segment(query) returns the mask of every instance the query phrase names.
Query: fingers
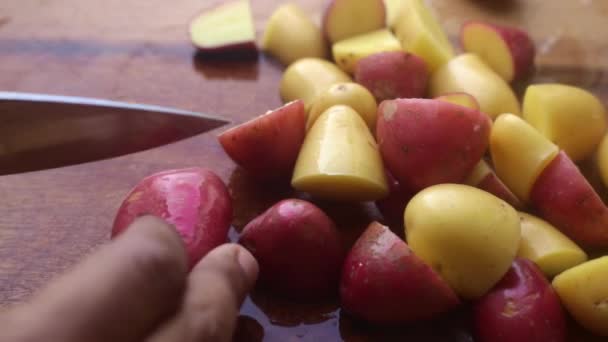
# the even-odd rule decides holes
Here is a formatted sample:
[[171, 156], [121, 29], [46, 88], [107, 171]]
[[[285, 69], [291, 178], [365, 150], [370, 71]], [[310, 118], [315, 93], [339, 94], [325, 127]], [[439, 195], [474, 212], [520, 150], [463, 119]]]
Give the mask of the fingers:
[[211, 252], [195, 267], [190, 275], [182, 307], [178, 315], [148, 341], [153, 342], [163, 342], [180, 341], [185, 342], [214, 341], [231, 341], [240, 307], [244, 299], [255, 283], [258, 273], [258, 264], [251, 254], [247, 250], [236, 244], [226, 244], [215, 249]]
[[180, 238], [174, 229], [159, 219], [150, 216], [139, 219], [113, 242], [101, 248], [67, 274], [53, 282], [50, 286], [9, 318], [15, 335], [21, 335], [22, 340], [71, 341], [140, 341], [152, 331], [155, 326], [175, 313], [181, 302], [187, 276], [187, 263], [184, 248]]

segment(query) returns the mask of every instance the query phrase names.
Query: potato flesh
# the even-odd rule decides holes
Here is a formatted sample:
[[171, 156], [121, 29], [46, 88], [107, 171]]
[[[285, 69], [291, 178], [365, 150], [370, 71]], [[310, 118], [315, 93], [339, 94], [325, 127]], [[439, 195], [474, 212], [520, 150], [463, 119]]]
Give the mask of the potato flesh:
[[495, 169], [497, 175], [518, 198], [523, 201], [528, 201], [531, 189], [539, 175], [544, 169], [557, 155], [559, 151], [558, 147], [544, 137], [530, 125], [516, 115], [510, 114], [503, 114], [497, 118], [492, 128], [490, 139], [490, 148]]
[[493, 172], [485, 160], [481, 159], [476, 165], [472, 172], [467, 178], [464, 183], [472, 186], [476, 186], [484, 180], [487, 176]]
[[323, 18], [324, 30], [329, 41], [332, 43], [383, 28], [386, 24], [386, 10], [383, 0], [332, 0]]
[[430, 187], [417, 194], [408, 204], [404, 214], [407, 241], [414, 253], [434, 268], [451, 286], [458, 295], [466, 299], [479, 298], [498, 282], [509, 268], [516, 254], [520, 237], [519, 218], [516, 211], [507, 203], [488, 193], [466, 185], [454, 184], [442, 184]]
[[507, 82], [510, 82], [514, 77], [515, 66], [512, 54], [507, 44], [498, 32], [490, 26], [478, 23], [472, 23], [465, 26], [462, 38], [463, 47], [465, 51], [476, 54]]
[[540, 84], [529, 86], [526, 91], [523, 103], [523, 117], [527, 121], [546, 137], [564, 150], [573, 161], [579, 161], [589, 157], [600, 142], [606, 130], [606, 114], [602, 104], [594, 95], [580, 88], [561, 84]]
[[398, 17], [395, 21], [394, 30], [405, 51], [410, 52], [422, 58], [427, 64], [431, 73], [454, 57], [453, 49], [443, 29], [437, 20], [426, 6], [421, 0], [404, 0]]
[[560, 274], [553, 280], [552, 284], [559, 296], [563, 305], [576, 321], [584, 327], [597, 334], [603, 336], [608, 336], [608, 285], [608, 256], [604, 256], [584, 263], [570, 269]]
[[536, 263], [547, 277], [552, 277], [568, 269], [586, 261], [587, 257], [586, 253], [564, 234], [547, 222], [537, 217], [526, 213], [520, 212], [521, 235], [522, 235], [518, 252], [519, 257], [526, 258]]
[[357, 62], [363, 58], [376, 53], [394, 51], [403, 51], [400, 43], [390, 31], [386, 29], [382, 29], [336, 42], [332, 47], [333, 57], [339, 67], [346, 72], [353, 74]]
[[388, 193], [388, 187], [381, 158], [375, 141], [365, 122], [351, 107], [341, 105], [331, 107], [322, 114], [308, 132], [298, 157], [292, 179], [292, 185], [295, 189], [310, 193], [321, 198], [356, 201], [375, 200], [385, 197]]
[[463, 106], [472, 109], [476, 110], [480, 110], [479, 105], [477, 101], [474, 97], [469, 94], [460, 92], [458, 93], [448, 94], [442, 95], [436, 98], [438, 100], [447, 102]]
[[454, 58], [435, 72], [431, 77], [430, 88], [431, 96], [436, 97], [455, 92], [464, 92], [470, 94], [478, 101], [481, 111], [487, 114], [493, 119], [501, 114], [506, 113], [520, 114], [520, 108], [518, 100], [510, 86], [497, 74], [476, 55], [467, 53]]
[[307, 123], [307, 131], [311, 127], [319, 116], [326, 110], [332, 106], [341, 104], [349, 106], [357, 112], [364, 120], [373, 133], [375, 129], [377, 110], [377, 102], [371, 93], [364, 87], [356, 83], [339, 83], [330, 87], [325, 91], [320, 94], [314, 100], [309, 113]]
[[597, 155], [596, 160], [600, 175], [602, 181], [605, 186], [608, 186], [608, 134], [606, 134], [601, 141], [597, 151]]
[[280, 6], [271, 16], [265, 30], [262, 40], [262, 49], [275, 57], [284, 65], [288, 65], [297, 60], [302, 58], [309, 57], [324, 58], [328, 56], [328, 51], [324, 37], [319, 27], [316, 26], [310, 18], [299, 6], [290, 3]]
[[227, 44], [225, 42], [238, 43], [255, 41], [255, 34], [249, 2], [248, 0], [240, 0], [231, 2], [214, 9], [211, 15], [205, 13], [194, 20], [190, 26], [191, 38], [194, 44], [197, 46], [208, 48], [220, 47]]

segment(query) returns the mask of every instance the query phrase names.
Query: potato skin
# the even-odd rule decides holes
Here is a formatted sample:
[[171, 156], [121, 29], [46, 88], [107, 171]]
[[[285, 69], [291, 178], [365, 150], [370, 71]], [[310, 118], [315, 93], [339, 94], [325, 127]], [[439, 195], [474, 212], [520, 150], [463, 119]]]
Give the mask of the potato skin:
[[389, 190], [388, 196], [380, 200], [376, 201], [376, 205], [386, 220], [391, 223], [398, 223], [401, 228], [404, 212], [407, 204], [413, 196], [413, 192], [406, 189], [396, 180], [388, 170], [385, 170], [386, 177]]
[[297, 199], [287, 199], [278, 202], [246, 225], [241, 234], [239, 242], [252, 253], [259, 263], [260, 271], [258, 282], [262, 287], [286, 297], [297, 299], [318, 299], [337, 294], [341, 266], [345, 255], [338, 232], [332, 220], [320, 209], [309, 202]]
[[603, 248], [608, 247], [608, 210], [602, 200], [577, 167], [563, 150], [561, 151], [542, 172], [537, 179], [532, 189], [530, 196], [531, 202], [538, 210], [542, 217], [580, 245], [595, 248]]
[[121, 233], [137, 218], [144, 215], [151, 215], [158, 216], [174, 226], [184, 241], [189, 262], [190, 269], [212, 249], [226, 242], [228, 230], [232, 219], [232, 200], [224, 183], [213, 171], [203, 168], [187, 168], [160, 172], [149, 176], [140, 181], [125, 198], [116, 215], [110, 237], [115, 238]]
[[438, 100], [416, 99], [383, 100], [379, 108], [376, 134], [379, 146], [385, 165], [398, 181], [406, 187], [415, 191], [440, 183], [460, 183], [467, 177], [481, 158], [488, 145], [491, 123], [488, 116], [478, 111]]
[[565, 316], [561, 306], [559, 298], [540, 270], [532, 261], [525, 259], [516, 259], [509, 270], [497, 285], [473, 305], [476, 341], [483, 342], [561, 342], [566, 340], [566, 329]]
[[439, 275], [412, 252], [407, 244], [386, 227], [373, 221], [357, 241], [346, 258], [342, 272], [342, 278], [340, 288], [342, 307], [351, 314], [371, 322], [382, 324], [396, 324], [432, 318], [457, 306], [460, 301], [456, 295]]
[[287, 180], [291, 175], [301, 146], [304, 140], [306, 123], [306, 115], [303, 102], [299, 99], [281, 107], [228, 130], [219, 135], [218, 139], [225, 152], [239, 165], [251, 175], [260, 180]]

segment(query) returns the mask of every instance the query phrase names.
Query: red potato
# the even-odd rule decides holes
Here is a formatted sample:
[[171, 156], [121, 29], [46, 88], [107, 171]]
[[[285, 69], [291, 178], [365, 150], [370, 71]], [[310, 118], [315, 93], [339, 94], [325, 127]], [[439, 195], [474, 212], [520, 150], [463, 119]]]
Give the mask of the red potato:
[[297, 100], [288, 103], [281, 107], [228, 130], [219, 135], [218, 139], [226, 153], [240, 166], [257, 179], [266, 180], [288, 179], [291, 175], [301, 146], [305, 138], [307, 117], [303, 101]]
[[356, 65], [354, 75], [356, 82], [367, 88], [374, 96], [378, 102], [385, 100], [400, 98], [419, 98], [424, 97], [429, 79], [429, 72], [425, 62], [417, 56], [412, 54], [399, 51], [383, 52], [371, 55], [360, 60]]
[[342, 271], [342, 278], [340, 286], [340, 294], [342, 306], [345, 310], [355, 316], [374, 323], [383, 324], [397, 324], [433, 318], [459, 305], [459, 299], [445, 281], [429, 266], [412, 253], [407, 244], [386, 227], [373, 221], [357, 241], [346, 258]]
[[399, 183], [389, 171], [385, 170], [387, 181], [389, 188], [389, 195], [381, 200], [376, 201], [376, 205], [386, 220], [393, 223], [398, 221], [402, 225], [403, 221], [403, 217], [406, 205], [413, 196], [413, 192], [409, 191], [400, 185]]
[[502, 199], [515, 208], [521, 208], [524, 206], [521, 202], [513, 193], [500, 179], [486, 161], [482, 159], [475, 167], [472, 172], [465, 181], [465, 184], [473, 186], [490, 193]]
[[497, 285], [485, 295], [473, 304], [476, 341], [483, 342], [560, 342], [566, 340], [566, 329], [565, 316], [558, 296], [540, 270], [532, 261], [525, 259], [516, 259], [509, 270]]
[[589, 247], [603, 248], [608, 247], [608, 210], [597, 193], [565, 152], [561, 151], [547, 166], [538, 177], [532, 188], [530, 196], [531, 203], [536, 207], [543, 218], [560, 230], [566, 235], [579, 244]]
[[186, 248], [190, 269], [212, 249], [226, 242], [232, 216], [232, 202], [226, 186], [220, 178], [210, 170], [202, 168], [187, 168], [185, 169], [169, 170], [151, 175], [145, 178], [131, 190], [122, 203], [114, 220], [111, 236], [114, 238], [120, 234], [138, 217], [145, 215], [153, 215], [161, 218], [173, 225], [183, 240]]
[[380, 151], [386, 167], [401, 184], [412, 191], [418, 191], [432, 185], [443, 183], [460, 183], [469, 175], [484, 153], [488, 145], [491, 122], [489, 117], [481, 112], [443, 101], [423, 99], [398, 99], [383, 101], [379, 108], [376, 134]]
[[287, 297], [302, 299], [318, 299], [335, 294], [338, 288], [340, 268], [345, 254], [341, 242], [339, 234], [332, 220], [320, 209], [309, 202], [297, 199], [286, 199], [277, 203], [246, 225], [241, 234], [239, 242], [252, 253], [257, 260], [260, 268], [259, 285]]
[[469, 21], [463, 25], [460, 35], [461, 44], [463, 47], [464, 51], [474, 53], [478, 55], [495, 71], [508, 82], [522, 78], [529, 73], [534, 64], [535, 52], [535, 47], [533, 42], [527, 33], [520, 29], [513, 27], [500, 25], [479, 21]]

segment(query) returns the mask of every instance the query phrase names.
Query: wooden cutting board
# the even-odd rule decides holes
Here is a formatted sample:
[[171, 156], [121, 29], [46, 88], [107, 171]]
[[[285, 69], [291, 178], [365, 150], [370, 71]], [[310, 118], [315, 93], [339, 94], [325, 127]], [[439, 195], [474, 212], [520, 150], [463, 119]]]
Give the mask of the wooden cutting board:
[[[197, 58], [187, 36], [187, 23], [199, 10], [216, 5], [218, 0], [183, 0], [177, 4], [161, 0], [116, 0], [94, 1], [62, 0], [3, 0], [0, 4], [0, 90], [36, 92], [95, 97], [170, 106], [224, 116], [236, 124], [280, 105], [278, 87], [282, 66], [264, 55], [247, 61], [205, 60]], [[108, 241], [111, 223], [122, 198], [139, 179], [160, 170], [204, 165], [218, 173], [229, 186], [235, 199], [235, 227], [240, 226], [286, 193], [279, 190], [273, 192], [251, 182], [227, 157], [217, 143], [216, 136], [224, 127], [181, 142], [128, 156], [58, 169], [0, 177], [0, 306], [20, 302], [99, 245]], [[476, 0], [431, 0], [431, 4], [454, 41], [461, 23], [466, 19], [483, 18], [522, 26], [531, 32], [539, 51], [537, 72], [533, 82], [561, 82], [585, 87], [608, 101], [608, 2], [603, 0]], [[385, 334], [353, 321], [330, 305], [295, 307], [258, 294], [248, 299], [243, 309], [237, 340], [373, 340]], [[465, 312], [437, 323], [404, 327], [397, 336], [440, 341], [470, 341]], [[345, 229], [351, 228], [350, 239], [376, 215], [370, 206], [346, 205], [329, 209]], [[257, 33], [260, 38], [266, 20], [280, 1], [252, 0]], [[318, 20], [325, 5], [323, 0], [298, 0], [299, 4]], [[361, 214], [351, 216], [355, 208]]]

